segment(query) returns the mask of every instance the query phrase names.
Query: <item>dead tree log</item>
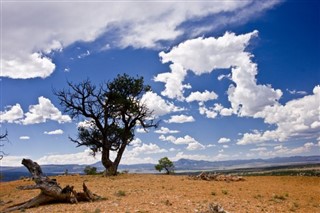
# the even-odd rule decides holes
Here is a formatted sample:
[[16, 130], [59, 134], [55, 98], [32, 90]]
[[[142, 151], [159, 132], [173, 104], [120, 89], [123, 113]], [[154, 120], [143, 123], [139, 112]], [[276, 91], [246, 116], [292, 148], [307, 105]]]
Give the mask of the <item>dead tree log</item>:
[[17, 204], [10, 207], [4, 210], [3, 212], [7, 212], [35, 207], [36, 206], [57, 202], [68, 203], [77, 203], [81, 201], [87, 201], [91, 202], [93, 201], [102, 200], [103, 198], [91, 192], [83, 182], [83, 192], [77, 193], [72, 186], [68, 185], [62, 189], [55, 179], [51, 179], [43, 174], [40, 166], [35, 162], [29, 159], [23, 159], [22, 164], [28, 169], [32, 176], [32, 178], [36, 185], [22, 186], [18, 187], [19, 190], [25, 190], [40, 189], [41, 191], [39, 195], [23, 203]]

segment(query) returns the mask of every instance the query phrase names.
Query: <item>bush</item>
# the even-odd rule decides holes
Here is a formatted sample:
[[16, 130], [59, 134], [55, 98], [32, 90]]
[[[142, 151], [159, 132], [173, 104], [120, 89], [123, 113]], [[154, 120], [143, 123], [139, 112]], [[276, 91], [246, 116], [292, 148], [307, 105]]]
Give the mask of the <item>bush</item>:
[[87, 175], [96, 175], [97, 173], [97, 168], [96, 167], [86, 166], [84, 170], [84, 173]]

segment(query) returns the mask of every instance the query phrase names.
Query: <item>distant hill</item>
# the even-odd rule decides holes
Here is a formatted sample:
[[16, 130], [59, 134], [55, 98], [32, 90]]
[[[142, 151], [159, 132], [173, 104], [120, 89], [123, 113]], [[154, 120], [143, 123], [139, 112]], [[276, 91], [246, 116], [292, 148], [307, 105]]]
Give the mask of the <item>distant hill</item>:
[[175, 162], [174, 164], [177, 171], [182, 170], [220, 170], [227, 169], [248, 168], [267, 167], [271, 166], [290, 165], [307, 164], [311, 164], [320, 163], [320, 156], [293, 156], [291, 157], [279, 157], [267, 159], [259, 159], [239, 160], [217, 161], [202, 161], [186, 159], [181, 159]]
[[[294, 156], [290, 157], [279, 157], [267, 159], [234, 160], [222, 161], [207, 161], [199, 160], [181, 159], [174, 162], [176, 172], [196, 171], [209, 170], [222, 170], [244, 168], [249, 168], [268, 167], [286, 165], [313, 164], [320, 163], [320, 156]], [[76, 173], [83, 174], [84, 167], [88, 165], [67, 164], [65, 165], [41, 165], [43, 172], [48, 175], [51, 175], [64, 174], [67, 170], [69, 174]], [[10, 167], [2, 166], [0, 169], [0, 173], [3, 177], [2, 181], [8, 181], [18, 179], [22, 176], [29, 176], [29, 173], [25, 167]], [[132, 173], [156, 173], [156, 170], [154, 168], [154, 164], [138, 164], [126, 165], [122, 164], [118, 166], [120, 171], [126, 170]], [[99, 171], [103, 171], [104, 168], [101, 162], [97, 162], [97, 163], [89, 165], [96, 167]]]

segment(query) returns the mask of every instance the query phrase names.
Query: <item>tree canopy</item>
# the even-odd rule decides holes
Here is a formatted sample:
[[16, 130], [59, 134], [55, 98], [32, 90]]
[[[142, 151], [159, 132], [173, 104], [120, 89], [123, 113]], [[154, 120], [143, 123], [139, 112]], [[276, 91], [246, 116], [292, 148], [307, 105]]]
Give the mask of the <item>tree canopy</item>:
[[[80, 83], [76, 84], [68, 81], [69, 89], [56, 92], [55, 93], [64, 109], [72, 118], [85, 118], [85, 125], [79, 125], [78, 130], [78, 137], [75, 139], [71, 138], [71, 140], [81, 146], [85, 146], [89, 147], [94, 155], [98, 152], [102, 153], [101, 161], [106, 169], [106, 174], [113, 175], [117, 175], [117, 169], [124, 151], [127, 146], [134, 138], [134, 131], [137, 125], [145, 129], [158, 126], [152, 118], [152, 111], [141, 101], [142, 95], [151, 90], [150, 85], [145, 85], [143, 77], [131, 77], [126, 74], [116, 76], [113, 81], [104, 83], [96, 86], [88, 79]], [[117, 152], [115, 160], [110, 159], [110, 152], [113, 151]]]
[[159, 171], [160, 173], [163, 170], [167, 171], [166, 172], [166, 174], [170, 174], [174, 172], [174, 165], [172, 161], [167, 157], [164, 157], [159, 160], [157, 165], [155, 165], [155, 169]]

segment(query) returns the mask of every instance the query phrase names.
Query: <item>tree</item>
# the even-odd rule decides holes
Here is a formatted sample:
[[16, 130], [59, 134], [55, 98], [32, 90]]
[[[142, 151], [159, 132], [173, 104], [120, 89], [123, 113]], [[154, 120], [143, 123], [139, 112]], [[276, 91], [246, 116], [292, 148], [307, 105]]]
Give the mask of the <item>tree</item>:
[[93, 175], [97, 174], [97, 168], [96, 167], [86, 166], [84, 169], [84, 173], [87, 175]]
[[[3, 142], [1, 141], [7, 141], [8, 140], [7, 136], [8, 136], [7, 130], [5, 133], [0, 135], [0, 147], [2, 147], [5, 145], [1, 143]], [[2, 159], [6, 154], [1, 148], [0, 153], [0, 160], [2, 160]]]
[[165, 170], [167, 175], [168, 174], [175, 172], [174, 171], [174, 165], [172, 161], [167, 158], [169, 157], [164, 157], [159, 160], [157, 165], [155, 165], [155, 169], [159, 171], [160, 173], [163, 170]]
[[[124, 74], [116, 77], [113, 81], [104, 83], [97, 87], [91, 83], [88, 79], [78, 84], [68, 83], [70, 89], [55, 92], [65, 110], [71, 117], [86, 118], [88, 125], [78, 127], [78, 139], [69, 138], [80, 146], [86, 146], [90, 148], [94, 156], [100, 151], [102, 155], [101, 160], [103, 165], [106, 169], [105, 175], [116, 175], [119, 163], [126, 148], [134, 138], [134, 129], [138, 125], [145, 129], [158, 126], [152, 118], [152, 113], [141, 100], [143, 94], [151, 90], [151, 86], [145, 85], [143, 77], [134, 78]], [[111, 152], [116, 152], [116, 156], [113, 161], [110, 157]]]

